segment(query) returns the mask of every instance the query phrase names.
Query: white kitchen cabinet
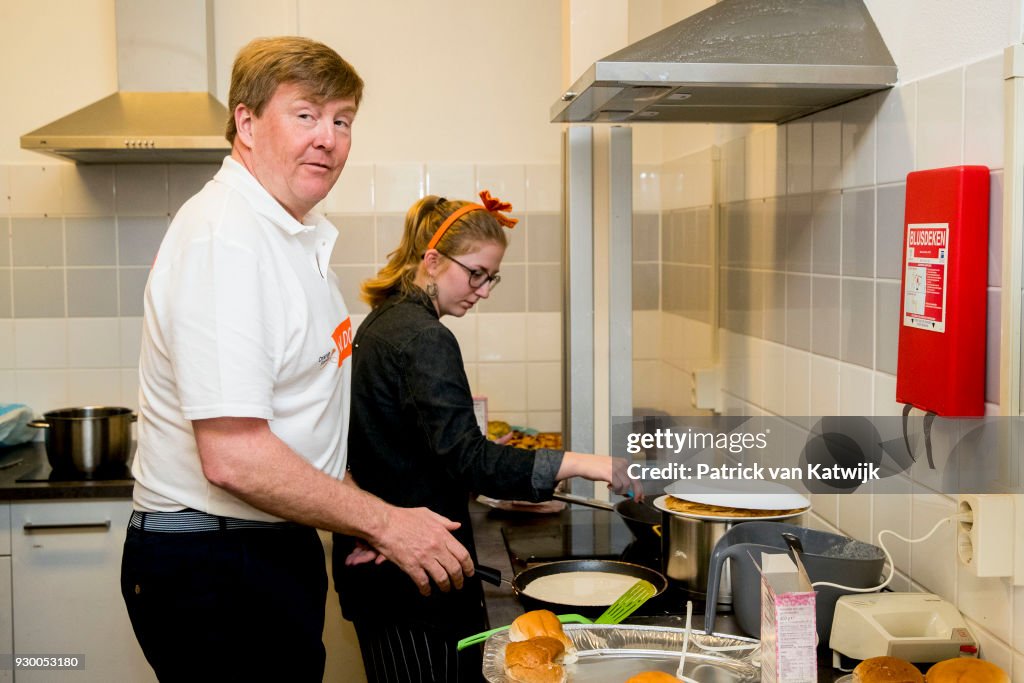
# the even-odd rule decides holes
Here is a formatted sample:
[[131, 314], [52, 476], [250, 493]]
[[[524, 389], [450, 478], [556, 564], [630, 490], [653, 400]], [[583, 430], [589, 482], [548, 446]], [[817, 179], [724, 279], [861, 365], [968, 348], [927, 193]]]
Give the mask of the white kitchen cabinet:
[[[0, 659], [13, 655], [12, 593], [10, 545], [10, 505], [6, 503], [0, 503]], [[13, 671], [9, 669], [0, 669], [0, 683], [10, 683], [13, 679]]]
[[13, 592], [14, 651], [19, 655], [84, 655], [84, 669], [62, 671], [20, 670], [14, 675], [17, 683], [60, 681], [130, 681], [140, 683], [156, 680], [136, 641], [120, 591], [120, 565], [127, 524], [131, 511], [131, 500], [79, 500], [72, 502], [16, 502], [11, 504], [11, 568]]

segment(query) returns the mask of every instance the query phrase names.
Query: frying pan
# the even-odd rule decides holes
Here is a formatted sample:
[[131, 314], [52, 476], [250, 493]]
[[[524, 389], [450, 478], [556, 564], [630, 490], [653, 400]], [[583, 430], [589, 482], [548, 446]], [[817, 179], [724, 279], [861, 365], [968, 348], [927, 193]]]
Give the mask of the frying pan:
[[640, 544], [653, 548], [660, 548], [661, 528], [662, 517], [659, 511], [649, 504], [640, 502], [630, 499], [625, 499], [615, 504], [614, 508]]
[[620, 501], [613, 506], [609, 503], [570, 494], [555, 493], [553, 498], [564, 502], [578, 504], [599, 509], [615, 511], [625, 523], [640, 544], [656, 550], [660, 548], [661, 528], [662, 517], [660, 512], [651, 505], [647, 503], [638, 502], [628, 498]]
[[533, 581], [541, 577], [570, 572], [588, 572], [611, 573], [647, 580], [656, 587], [655, 597], [663, 593], [667, 586], [667, 579], [658, 571], [639, 565], [615, 560], [584, 559], [556, 561], [532, 566], [518, 573], [510, 583], [525, 610], [547, 609], [557, 614], [576, 613], [591, 618], [601, 615], [611, 603], [597, 606], [586, 606], [571, 604], [561, 604], [538, 599], [525, 593], [525, 589]]

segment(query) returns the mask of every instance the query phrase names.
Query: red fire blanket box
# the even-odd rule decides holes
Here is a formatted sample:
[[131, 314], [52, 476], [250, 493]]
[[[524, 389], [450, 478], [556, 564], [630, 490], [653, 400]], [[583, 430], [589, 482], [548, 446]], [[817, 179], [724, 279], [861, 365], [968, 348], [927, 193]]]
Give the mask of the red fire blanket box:
[[913, 172], [907, 176], [896, 394], [896, 401], [942, 416], [980, 416], [984, 414], [989, 186], [989, 168], [982, 166], [961, 166]]

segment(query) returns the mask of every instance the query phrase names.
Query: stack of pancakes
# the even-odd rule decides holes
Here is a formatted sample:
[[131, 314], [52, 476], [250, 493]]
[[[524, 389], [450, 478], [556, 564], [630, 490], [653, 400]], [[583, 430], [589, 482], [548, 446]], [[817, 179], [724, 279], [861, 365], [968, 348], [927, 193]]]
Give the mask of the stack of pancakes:
[[671, 511], [686, 515], [731, 518], [756, 518], [790, 516], [803, 512], [808, 508], [783, 509], [759, 509], [719, 506], [694, 502], [667, 495], [664, 500], [664, 505]]

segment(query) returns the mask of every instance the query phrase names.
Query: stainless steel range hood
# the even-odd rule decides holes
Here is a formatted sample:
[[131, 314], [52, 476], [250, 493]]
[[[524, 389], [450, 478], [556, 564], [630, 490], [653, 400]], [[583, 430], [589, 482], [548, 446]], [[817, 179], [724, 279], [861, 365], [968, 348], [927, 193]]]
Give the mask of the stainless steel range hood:
[[551, 108], [552, 122], [663, 122], [782, 123], [894, 86], [898, 70], [862, 0], [722, 0], [711, 7], [612, 54], [592, 65]]
[[212, 94], [215, 75], [214, 64], [212, 6], [208, 0], [185, 0], [169, 3], [159, 0], [117, 0], [115, 4], [119, 91], [21, 137], [21, 147], [69, 159], [79, 163], [199, 163], [218, 162], [231, 151], [225, 137], [228, 110]]

